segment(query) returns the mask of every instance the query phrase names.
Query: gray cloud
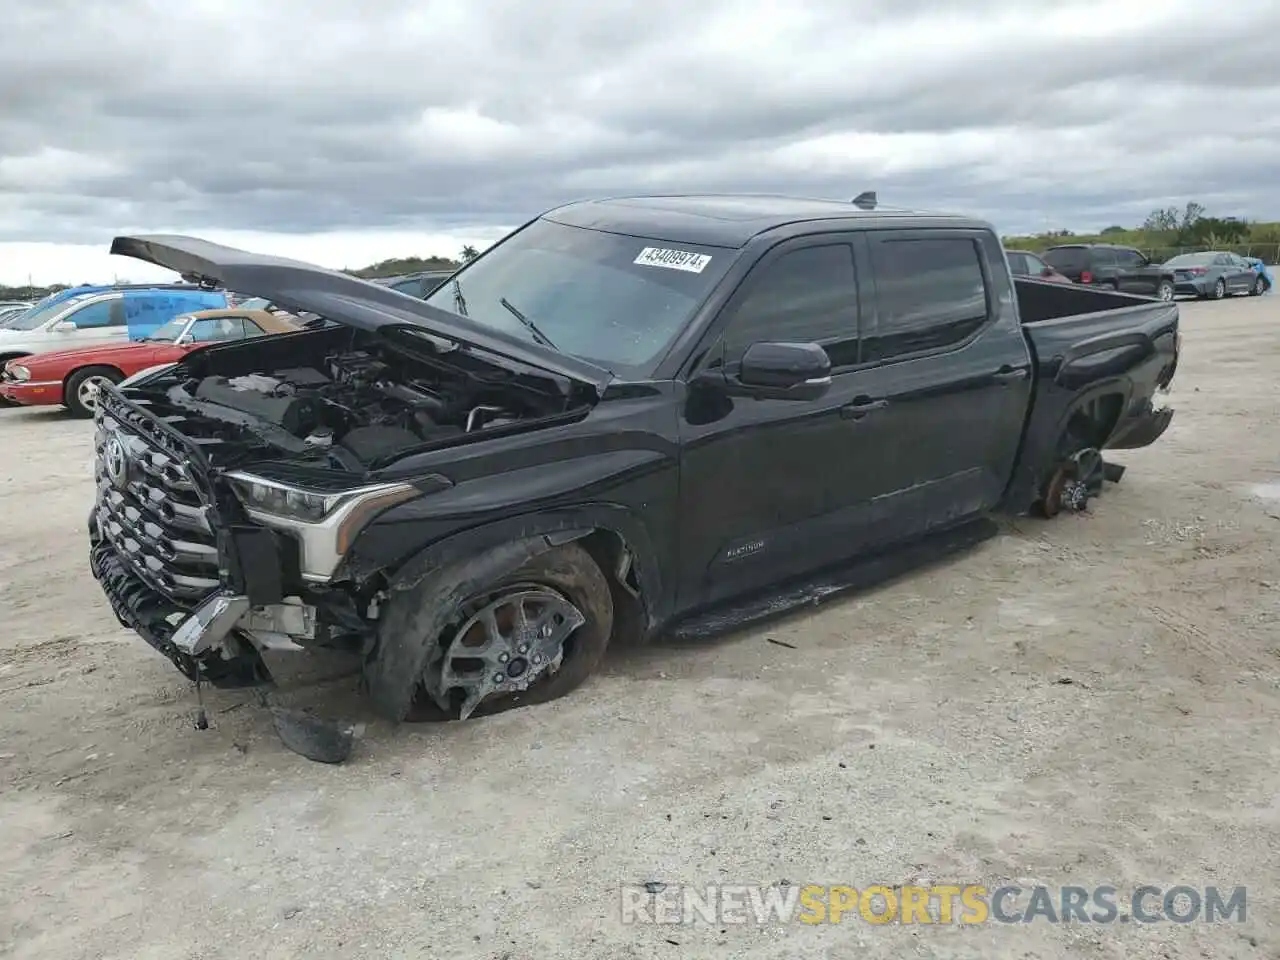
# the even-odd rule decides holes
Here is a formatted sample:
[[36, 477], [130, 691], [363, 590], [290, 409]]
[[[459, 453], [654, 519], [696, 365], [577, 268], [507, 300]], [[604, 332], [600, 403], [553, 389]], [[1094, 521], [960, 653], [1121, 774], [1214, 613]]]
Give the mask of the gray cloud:
[[234, 0], [174, 7], [138, 0], [87, 7], [64, 0], [18, 4], [0, 38], [0, 239], [100, 243], [120, 229], [230, 229], [287, 233], [381, 228], [451, 231], [520, 221], [558, 202], [598, 192], [749, 190], [846, 197], [870, 186], [895, 203], [976, 212], [1008, 230], [1138, 221], [1153, 206], [1199, 199], [1215, 212], [1280, 218], [1280, 72], [1270, 48], [1280, 28], [1280, 6], [1257, 5], [1214, 16], [1202, 4], [925, 2], [810, 0], [793, 8], [759, 2], [653, 0], [594, 9], [575, 0], [450, 2], [383, 0], [358, 11], [350, 3]]

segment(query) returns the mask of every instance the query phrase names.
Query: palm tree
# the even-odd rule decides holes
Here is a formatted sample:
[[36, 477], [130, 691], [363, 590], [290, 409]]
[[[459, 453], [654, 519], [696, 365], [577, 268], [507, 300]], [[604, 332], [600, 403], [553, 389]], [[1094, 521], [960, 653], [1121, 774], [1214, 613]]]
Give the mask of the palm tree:
[[473, 245], [467, 244], [462, 247], [460, 254], [463, 262], [468, 262], [478, 256], [478, 250]]

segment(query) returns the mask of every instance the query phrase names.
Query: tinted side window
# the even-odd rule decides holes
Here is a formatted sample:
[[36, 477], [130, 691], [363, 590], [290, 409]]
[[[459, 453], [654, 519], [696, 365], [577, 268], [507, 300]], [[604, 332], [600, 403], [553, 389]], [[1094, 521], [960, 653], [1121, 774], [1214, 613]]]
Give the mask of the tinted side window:
[[65, 318], [75, 324], [78, 329], [102, 328], [119, 324], [123, 318], [118, 317], [118, 311], [112, 311], [112, 301], [102, 301], [86, 305]]
[[1116, 252], [1109, 248], [1095, 248], [1092, 252], [1092, 259], [1094, 268], [1113, 267], [1117, 265], [1117, 261]]
[[1016, 275], [1020, 275], [1025, 276], [1031, 273], [1029, 259], [1026, 255], [1019, 253], [1008, 253], [1007, 256], [1011, 272]]
[[763, 341], [820, 342], [826, 348], [834, 367], [857, 363], [858, 303], [852, 248], [845, 243], [793, 250], [761, 268], [749, 278], [746, 296], [734, 311], [725, 336], [725, 360], [730, 363], [737, 362], [752, 343]]
[[939, 238], [935, 239], [872, 241], [872, 255], [878, 301], [878, 326], [873, 336], [864, 335], [862, 361], [886, 360], [916, 352], [946, 347], [964, 341], [987, 322], [988, 310], [985, 282], [976, 242], [968, 238]]

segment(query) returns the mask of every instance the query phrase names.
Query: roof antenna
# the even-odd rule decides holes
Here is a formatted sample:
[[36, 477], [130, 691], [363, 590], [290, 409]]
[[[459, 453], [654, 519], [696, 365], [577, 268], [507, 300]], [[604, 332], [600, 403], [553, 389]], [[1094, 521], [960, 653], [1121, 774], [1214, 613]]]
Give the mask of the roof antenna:
[[877, 196], [875, 191], [864, 191], [857, 196], [852, 200], [852, 204], [864, 210], [874, 210], [877, 205]]

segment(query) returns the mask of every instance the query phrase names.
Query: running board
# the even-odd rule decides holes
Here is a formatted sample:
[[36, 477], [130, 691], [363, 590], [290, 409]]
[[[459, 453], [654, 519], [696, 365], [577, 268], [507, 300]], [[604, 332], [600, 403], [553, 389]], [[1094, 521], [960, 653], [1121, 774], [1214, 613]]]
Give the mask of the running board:
[[750, 625], [774, 619], [804, 608], [815, 607], [829, 599], [874, 586], [900, 575], [957, 554], [995, 536], [999, 528], [993, 520], [983, 517], [929, 535], [906, 545], [859, 558], [852, 562], [786, 585], [777, 592], [716, 606], [677, 621], [665, 634], [669, 639], [681, 642], [708, 638]]

